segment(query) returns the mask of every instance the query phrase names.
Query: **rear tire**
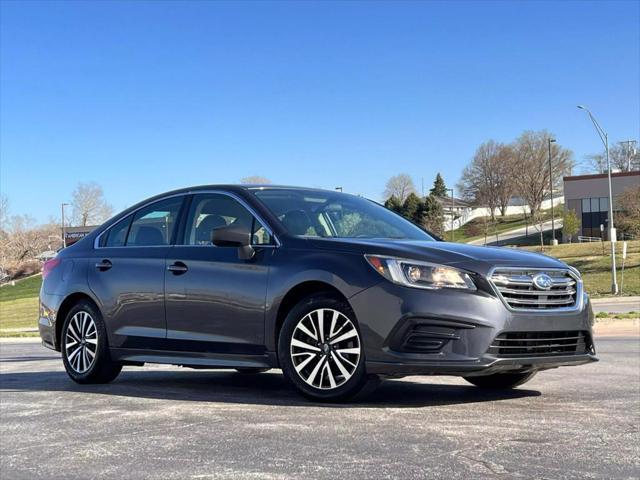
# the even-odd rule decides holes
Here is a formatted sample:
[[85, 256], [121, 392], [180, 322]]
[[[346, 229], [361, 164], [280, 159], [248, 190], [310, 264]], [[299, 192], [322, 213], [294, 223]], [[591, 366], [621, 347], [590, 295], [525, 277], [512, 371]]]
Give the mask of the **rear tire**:
[[480, 388], [487, 389], [509, 389], [514, 388], [528, 382], [531, 378], [535, 376], [536, 372], [527, 372], [525, 373], [501, 373], [484, 376], [464, 377], [466, 381]]
[[81, 300], [71, 308], [65, 320], [61, 336], [61, 349], [64, 366], [70, 378], [79, 384], [96, 384], [109, 383], [117, 377], [122, 369], [122, 364], [111, 361], [106, 330], [101, 314], [93, 302], [86, 300]]
[[335, 295], [328, 293], [320, 293], [308, 296], [291, 309], [284, 321], [279, 337], [278, 346], [278, 354], [280, 365], [285, 376], [302, 395], [314, 401], [331, 402], [342, 401], [353, 397], [363, 390], [364, 386], [376, 384], [377, 377], [368, 376], [366, 372], [363, 346], [359, 329], [354, 314], [349, 304]]

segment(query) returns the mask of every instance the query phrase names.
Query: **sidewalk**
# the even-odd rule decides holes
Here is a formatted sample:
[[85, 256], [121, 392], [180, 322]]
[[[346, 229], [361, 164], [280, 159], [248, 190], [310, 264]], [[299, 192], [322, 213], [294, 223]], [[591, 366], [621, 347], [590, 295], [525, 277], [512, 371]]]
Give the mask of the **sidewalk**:
[[[526, 236], [528, 231], [530, 236], [539, 235], [540, 231], [537, 224], [533, 224], [528, 227], [520, 227], [516, 229], [506, 231], [498, 233], [498, 239], [500, 243], [517, 238], [521, 238]], [[495, 234], [487, 235], [487, 246], [493, 246], [498, 244]], [[482, 238], [466, 242], [471, 245], [484, 245], [485, 239]], [[542, 224], [543, 233], [551, 229], [552, 223], [550, 219]], [[563, 219], [555, 219], [555, 225], [556, 230], [562, 227], [563, 223]]]
[[595, 313], [603, 312], [612, 313], [626, 313], [634, 311], [640, 312], [640, 296], [622, 296], [620, 297], [612, 297], [592, 298], [591, 302]]

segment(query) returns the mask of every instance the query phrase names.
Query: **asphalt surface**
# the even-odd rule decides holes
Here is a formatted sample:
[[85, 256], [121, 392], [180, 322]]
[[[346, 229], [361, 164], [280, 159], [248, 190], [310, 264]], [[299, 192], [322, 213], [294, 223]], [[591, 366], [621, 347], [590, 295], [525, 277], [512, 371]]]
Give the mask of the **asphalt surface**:
[[456, 378], [420, 377], [388, 381], [362, 402], [348, 405], [319, 405], [306, 402], [290, 389], [278, 371], [255, 375], [161, 367], [127, 368], [113, 384], [100, 386], [78, 386], [66, 378], [59, 355], [33, 343], [0, 344], [0, 478], [5, 479], [73, 478], [130, 479], [248, 479], [417, 478], [537, 478], [639, 478], [640, 472], [640, 339], [636, 337], [604, 337], [597, 340], [600, 363], [545, 371], [517, 390], [486, 393]]
[[617, 313], [640, 312], [640, 296], [634, 296], [632, 297], [619, 297], [611, 299], [606, 298], [594, 299], [591, 300], [593, 309], [596, 313], [600, 312]]

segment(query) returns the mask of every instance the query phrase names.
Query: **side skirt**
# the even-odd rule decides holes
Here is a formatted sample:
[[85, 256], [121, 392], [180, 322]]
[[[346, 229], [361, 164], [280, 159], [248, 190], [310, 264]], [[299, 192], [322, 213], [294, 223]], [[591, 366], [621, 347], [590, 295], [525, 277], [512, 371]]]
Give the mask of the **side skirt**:
[[273, 352], [267, 352], [261, 355], [231, 354], [188, 352], [138, 349], [110, 348], [112, 360], [131, 365], [137, 365], [148, 363], [167, 364], [198, 368], [274, 368], [279, 365]]

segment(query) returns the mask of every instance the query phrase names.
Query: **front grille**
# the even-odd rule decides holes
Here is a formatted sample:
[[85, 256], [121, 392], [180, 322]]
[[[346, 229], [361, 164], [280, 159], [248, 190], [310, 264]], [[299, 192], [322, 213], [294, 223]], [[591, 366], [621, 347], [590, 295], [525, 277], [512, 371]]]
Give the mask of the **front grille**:
[[555, 331], [551, 332], [516, 332], [502, 333], [495, 338], [487, 353], [500, 357], [533, 357], [563, 355], [576, 355], [589, 353], [592, 349], [590, 337], [588, 332], [578, 331]]
[[[518, 268], [497, 268], [492, 274], [490, 279], [507, 305], [513, 310], [541, 310], [564, 309], [575, 307], [579, 299], [580, 279], [568, 269], [549, 270]], [[551, 287], [544, 290], [534, 284], [534, 278], [542, 274], [551, 278]]]

